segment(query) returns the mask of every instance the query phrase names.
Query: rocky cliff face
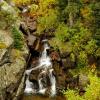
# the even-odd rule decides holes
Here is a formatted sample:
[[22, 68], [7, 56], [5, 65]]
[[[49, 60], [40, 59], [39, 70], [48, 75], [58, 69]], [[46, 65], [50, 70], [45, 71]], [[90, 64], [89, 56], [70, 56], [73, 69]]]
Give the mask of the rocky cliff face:
[[[4, 1], [0, 1], [1, 6], [0, 7], [2, 10], [0, 12], [0, 19], [1, 19], [0, 22], [0, 100], [16, 100], [18, 95], [21, 93], [23, 87], [24, 79], [24, 73], [26, 65], [26, 60], [28, 56], [29, 51], [28, 50], [27, 46], [26, 46], [25, 41], [23, 47], [21, 50], [16, 49], [14, 46], [14, 40], [12, 36], [12, 34], [10, 30], [11, 30], [11, 26], [15, 23], [10, 21], [10, 17], [12, 17], [14, 19], [16, 13], [14, 9], [9, 5], [5, 2]], [[5, 11], [5, 14], [7, 17], [6, 12], [10, 13], [7, 15], [10, 15], [5, 19], [3, 15], [2, 14], [1, 16], [2, 12], [4, 14]], [[7, 18], [9, 17], [9, 21]], [[15, 26], [18, 27], [18, 25]], [[17, 20], [16, 21], [17, 23]]]
[[27, 47], [24, 47], [23, 51], [19, 51], [13, 48], [12, 43], [13, 45], [13, 38], [11, 38], [10, 34], [8, 32], [0, 30], [0, 44], [2, 47], [0, 49], [0, 98], [1, 100], [5, 100], [4, 97], [7, 98], [7, 96], [9, 96], [9, 100], [10, 100], [14, 97], [16, 96], [17, 91], [22, 79], [23, 74], [25, 70], [26, 64], [26, 60], [25, 55], [27, 58], [28, 54], [28, 50]]

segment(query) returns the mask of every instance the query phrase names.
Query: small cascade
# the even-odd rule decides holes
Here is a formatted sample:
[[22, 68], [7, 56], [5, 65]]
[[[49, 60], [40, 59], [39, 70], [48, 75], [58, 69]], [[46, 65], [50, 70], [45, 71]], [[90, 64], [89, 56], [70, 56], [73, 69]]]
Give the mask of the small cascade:
[[50, 69], [49, 71], [50, 73], [49, 74], [51, 85], [51, 96], [55, 96], [56, 94], [56, 80], [54, 75], [53, 74], [53, 69]]
[[38, 81], [39, 85], [39, 93], [41, 94], [45, 94], [46, 88], [44, 88], [41, 80], [43, 79], [41, 77]]
[[[54, 69], [53, 70], [51, 59], [47, 54], [47, 50], [50, 49], [49, 44], [48, 46], [47, 40], [43, 40], [44, 44], [44, 49], [42, 53], [40, 59], [39, 57], [39, 62], [38, 66], [35, 67], [28, 70], [26, 70], [27, 79], [26, 80], [26, 84], [25, 91], [23, 92], [28, 93], [34, 93], [45, 94], [46, 91], [48, 87], [45, 87], [43, 81], [47, 79], [46, 78], [48, 75], [50, 82], [50, 87], [51, 85], [50, 92], [50, 96], [55, 96], [56, 94], [56, 79], [53, 73]], [[40, 70], [41, 71], [38, 76], [38, 85], [39, 87], [36, 91], [34, 88], [34, 83], [30, 82], [29, 77], [32, 71], [36, 71], [34, 70]]]
[[26, 84], [25, 82], [26, 86], [24, 92], [27, 93], [33, 93], [34, 92], [32, 86], [33, 88], [33, 83], [29, 81], [29, 75], [26, 80]]

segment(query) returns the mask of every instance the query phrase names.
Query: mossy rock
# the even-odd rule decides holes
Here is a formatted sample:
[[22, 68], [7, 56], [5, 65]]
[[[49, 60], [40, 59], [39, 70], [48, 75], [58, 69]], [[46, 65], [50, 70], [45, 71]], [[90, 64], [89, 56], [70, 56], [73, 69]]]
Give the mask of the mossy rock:
[[4, 43], [0, 42], [0, 49], [3, 49], [7, 47], [8, 46]]

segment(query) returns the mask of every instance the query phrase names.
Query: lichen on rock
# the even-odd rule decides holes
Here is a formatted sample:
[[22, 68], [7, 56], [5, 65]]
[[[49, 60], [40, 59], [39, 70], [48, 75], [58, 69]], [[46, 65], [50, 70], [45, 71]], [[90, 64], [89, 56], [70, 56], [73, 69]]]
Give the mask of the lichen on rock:
[[[24, 40], [24, 37], [22, 33], [23, 44], [22, 48], [19, 50], [14, 47], [14, 42], [15, 42], [11, 32], [12, 26], [15, 26], [20, 32], [19, 27], [18, 21], [19, 23], [19, 17], [17, 20], [17, 14], [14, 8], [5, 1], [1, 1], [3, 2], [0, 2], [1, 5], [0, 6], [1, 7], [0, 16], [1, 21], [0, 22], [0, 100], [5, 100], [6, 97], [7, 99], [8, 100], [12, 100], [16, 97], [16, 93], [18, 97], [19, 93], [19, 92], [16, 91], [22, 91], [23, 85], [19, 85], [22, 84], [23, 84], [22, 79], [24, 78], [23, 75], [24, 77], [24, 73], [26, 66], [26, 60], [28, 56], [29, 51], [26, 44]], [[6, 16], [8, 17], [3, 17]]]

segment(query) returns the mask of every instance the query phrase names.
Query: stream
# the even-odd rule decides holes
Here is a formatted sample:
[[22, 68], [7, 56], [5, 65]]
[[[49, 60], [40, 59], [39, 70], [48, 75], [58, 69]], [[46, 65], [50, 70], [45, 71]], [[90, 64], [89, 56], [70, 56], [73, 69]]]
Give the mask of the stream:
[[52, 98], [45, 96], [33, 95], [26, 95], [28, 96], [24, 95], [21, 100], [66, 100], [65, 97], [61, 96], [57, 96], [53, 98]]
[[[55, 71], [54, 71], [52, 62], [50, 56], [49, 56], [47, 51], [51, 48], [50, 47], [48, 43], [48, 40], [44, 39], [46, 40], [42, 40], [43, 46], [43, 51], [42, 51], [40, 56], [39, 58], [38, 65], [36, 67], [32, 67], [26, 70], [25, 75], [26, 73], [26, 78], [25, 85], [24, 94], [22, 98], [22, 100], [64, 100], [65, 98], [61, 96], [57, 96], [56, 83]], [[35, 70], [39, 70], [38, 76], [37, 78], [37, 82], [33, 81], [30, 81], [30, 75], [31, 73], [37, 71]], [[49, 85], [48, 87], [48, 83], [49, 81]]]

